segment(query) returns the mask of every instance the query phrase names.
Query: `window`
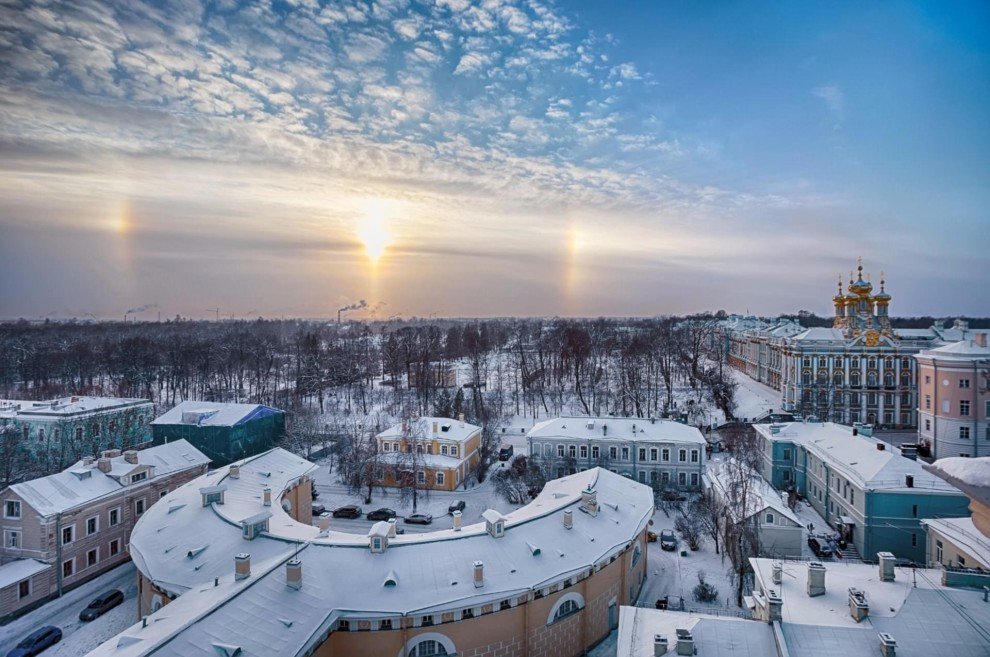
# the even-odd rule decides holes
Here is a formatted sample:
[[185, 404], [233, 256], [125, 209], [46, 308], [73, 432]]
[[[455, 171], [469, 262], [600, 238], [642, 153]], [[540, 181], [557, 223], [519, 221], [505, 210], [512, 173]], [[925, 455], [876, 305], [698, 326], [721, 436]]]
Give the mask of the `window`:
[[693, 487], [697, 487], [699, 483], [699, 477], [698, 473], [692, 473], [691, 476], [691, 484]]
[[421, 484], [425, 484], [426, 480], [426, 473], [423, 471], [418, 471], [416, 475], [417, 483]]
[[925, 409], [930, 411], [931, 407], [931, 396], [929, 395], [925, 395]]
[[454, 446], [451, 446], [449, 451], [451, 456], [456, 457], [458, 456], [458, 447]]
[[591, 447], [591, 455], [593, 459], [599, 459], [600, 457], [600, 448], [596, 445]]
[[911, 543], [912, 547], [916, 547], [917, 545], [917, 534], [916, 534], [912, 532], [911, 535]]
[[670, 458], [670, 449], [668, 448], [663, 448], [661, 451], [661, 457], [662, 461], [669, 462]]
[[338, 631], [350, 631], [350, 624], [349, 620], [345, 620], [341, 619], [343, 620], [338, 620]]
[[93, 534], [98, 531], [98, 517], [94, 516], [86, 520], [86, 535], [88, 536]]
[[957, 559], [959, 567], [964, 568], [966, 567], [966, 563], [965, 558], [961, 555], [957, 555]]
[[629, 448], [627, 447], [623, 447], [621, 452], [622, 456], [622, 460], [627, 461], [629, 460]]
[[432, 657], [450, 654], [442, 643], [435, 640], [430, 639], [421, 641], [417, 644], [407, 653], [408, 657]]
[[572, 599], [567, 599], [558, 608], [553, 620], [554, 623], [580, 611], [580, 607], [576, 601]]
[[75, 430], [75, 434], [77, 442], [78, 441], [82, 441], [83, 437], [83, 428], [78, 426]]
[[926, 375], [925, 378], [925, 384], [930, 384], [931, 382], [931, 377], [930, 375]]
[[565, 450], [564, 445], [558, 445], [557, 448], [558, 457], [564, 457], [565, 453]]
[[679, 485], [683, 486], [686, 485], [686, 473], [682, 472], [678, 472], [678, 481]]
[[432, 615], [427, 615], [422, 617], [421, 622], [421, 626], [432, 626], [434, 623]]
[[436, 475], [436, 484], [440, 486], [445, 485], [445, 473], [443, 472], [437, 472]]
[[38, 441], [40, 442], [44, 442], [45, 434], [44, 428], [39, 428], [38, 433]]
[[94, 437], [98, 437], [100, 434], [100, 425], [97, 423], [93, 423], [91, 427], [91, 435]]
[[964, 389], [969, 389], [970, 387], [970, 379], [959, 379], [959, 388]]
[[959, 427], [959, 438], [964, 440], [970, 438], [970, 427]]
[[31, 590], [30, 579], [19, 582], [18, 589], [18, 599], [23, 599], [31, 596]]
[[784, 460], [789, 462], [790, 461], [792, 457], [790, 448], [785, 448], [783, 451], [783, 458]]
[[120, 543], [119, 539], [115, 539], [109, 542], [109, 556], [113, 557], [119, 554], [120, 550]]
[[580, 457], [585, 460], [588, 456], [588, 446], [586, 445], [581, 445], [580, 448]]
[[685, 449], [680, 449], [678, 454], [679, 458], [679, 462], [686, 462], [687, 458], [687, 450]]
[[71, 543], [74, 539], [74, 526], [70, 525], [62, 528], [62, 543], [63, 545]]
[[640, 448], [639, 451], [639, 460], [641, 461], [645, 461], [646, 459], [646, 449], [644, 448]]
[[577, 454], [576, 447], [575, 445], [568, 445], [568, 455], [573, 458], [575, 458]]
[[441, 445], [441, 455], [448, 455], [448, 446], [446, 445]]
[[140, 499], [135, 501], [134, 505], [135, 511], [135, 515], [139, 516], [143, 514], [145, 510], [145, 499]]
[[850, 504], [854, 504], [855, 502], [855, 497], [854, 493], [855, 493], [854, 489], [850, 489], [849, 494], [849, 498]]
[[695, 449], [691, 450], [691, 462], [695, 463], [699, 462], [699, 450]]
[[773, 513], [766, 513], [765, 516], [765, 523], [771, 525], [775, 523], [775, 518]]
[[617, 458], [618, 451], [616, 447], [609, 447], [609, 458], [613, 460]]
[[87, 559], [86, 568], [95, 566], [98, 562], [98, 547], [88, 551], [87, 554]]
[[5, 547], [10, 548], [16, 549], [20, 548], [20, 531], [15, 531], [9, 530], [5, 532], [6, 534]]
[[63, 577], [69, 577], [73, 575], [74, 571], [74, 559], [69, 559], [64, 561], [62, 565], [62, 571]]
[[19, 519], [21, 516], [21, 502], [17, 500], [6, 500], [4, 506], [4, 517], [10, 519]]
[[383, 451], [386, 452], [390, 452], [391, 448], [391, 444], [387, 442], [383, 443]]
[[108, 522], [109, 526], [115, 526], [119, 524], [120, 520], [120, 507], [115, 507], [117, 508], [110, 509], [108, 513]]
[[912, 505], [912, 517], [917, 517], [918, 513], [918, 506], [916, 505]]
[[926, 432], [931, 430], [931, 423], [930, 419], [925, 419], [924, 425], [925, 429]]
[[657, 448], [651, 448], [650, 453], [650, 460], [652, 461], [656, 461], [658, 460], [659, 452]]
[[638, 474], [638, 478], [641, 484], [642, 483], [646, 483], [646, 472], [644, 471], [639, 471]]
[[379, 623], [379, 630], [392, 630], [392, 619], [382, 619]]
[[970, 401], [966, 400], [962, 400], [960, 403], [960, 416], [970, 416]]
[[936, 562], [941, 563], [943, 558], [943, 545], [941, 541], [937, 539], [936, 544]]
[[169, 492], [170, 491], [166, 488], [159, 492], [159, 499], [161, 499], [165, 497]]

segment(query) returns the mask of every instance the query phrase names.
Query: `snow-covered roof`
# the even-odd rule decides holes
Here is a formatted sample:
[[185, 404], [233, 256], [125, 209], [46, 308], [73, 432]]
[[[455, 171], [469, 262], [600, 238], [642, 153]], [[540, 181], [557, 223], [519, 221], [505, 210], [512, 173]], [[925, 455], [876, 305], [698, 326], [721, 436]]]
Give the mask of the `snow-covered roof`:
[[793, 336], [793, 340], [801, 342], [805, 341], [838, 342], [845, 342], [847, 339], [843, 330], [823, 327], [813, 327]]
[[0, 400], [0, 415], [7, 417], [20, 416], [34, 420], [55, 419], [63, 419], [70, 416], [90, 414], [116, 410], [129, 407], [153, 404], [149, 399], [85, 396], [74, 396], [45, 401], [6, 400]]
[[[158, 582], [169, 581], [169, 589], [186, 592], [148, 619], [148, 626], [135, 625], [90, 654], [120, 657], [150, 654], [189, 657], [215, 657], [215, 643], [241, 647], [242, 655], [296, 655], [319, 643], [326, 630], [340, 617], [375, 618], [434, 613], [499, 601], [582, 572], [625, 549], [645, 529], [653, 510], [653, 496], [649, 487], [598, 468], [550, 482], [533, 502], [504, 516], [506, 530], [498, 539], [487, 533], [483, 523], [431, 532], [391, 537], [383, 554], [371, 553], [367, 535], [331, 531], [325, 536], [282, 515], [275, 503], [269, 531], [249, 542], [242, 538], [240, 529], [219, 514], [231, 515], [226, 504], [202, 507], [198, 490], [207, 479], [214, 483], [217, 473], [199, 478], [171, 493], [143, 516], [132, 534], [131, 547], [138, 568]], [[234, 500], [241, 518], [245, 507], [261, 505], [257, 495], [263, 483], [272, 486], [274, 500], [288, 475], [297, 476], [306, 469], [301, 463], [260, 481], [258, 471], [266, 467], [273, 451], [241, 465], [240, 482], [226, 477], [226, 498]], [[561, 511], [581, 506], [581, 491], [589, 487], [595, 489], [601, 508], [598, 514], [573, 513], [573, 529], [564, 528]], [[303, 584], [299, 592], [286, 586], [284, 562], [294, 555], [302, 562]], [[233, 582], [233, 554], [240, 552], [251, 553], [252, 577]], [[484, 563], [484, 587], [476, 588], [472, 578], [475, 560]], [[192, 545], [207, 546], [193, 558], [187, 556]], [[185, 504], [170, 515], [170, 507]]]
[[50, 565], [34, 559], [18, 559], [0, 566], [0, 589], [10, 586], [26, 579], [38, 573], [51, 568]]
[[[102, 472], [95, 461], [89, 466], [80, 461], [60, 472], [44, 477], [11, 485], [10, 490], [17, 494], [40, 515], [47, 516], [89, 504], [98, 499], [119, 491], [126, 487], [119, 478], [136, 469], [148, 466], [154, 466], [153, 479], [209, 463], [209, 459], [185, 440], [177, 440], [172, 442], [137, 451], [138, 464], [127, 463], [124, 455], [111, 458], [111, 469], [109, 473]], [[145, 481], [131, 485], [143, 485]]]
[[917, 356], [922, 357], [937, 358], [941, 360], [951, 360], [955, 359], [967, 361], [977, 359], [985, 359], [990, 357], [990, 346], [978, 344], [972, 339], [966, 339], [957, 341], [931, 349], [920, 352]]
[[407, 435], [414, 439], [430, 439], [449, 440], [462, 443], [481, 430], [479, 426], [449, 418], [439, 417], [421, 417], [415, 420], [410, 421], [408, 431], [404, 432], [402, 423], [397, 424], [378, 434], [378, 438], [388, 438], [401, 439]]
[[923, 467], [935, 475], [944, 479], [964, 492], [969, 496], [983, 504], [990, 506], [990, 457], [971, 458], [967, 457], [948, 457], [936, 461], [932, 464]]
[[[780, 425], [753, 425], [756, 430], [771, 441], [785, 441], [801, 445], [819, 457], [829, 462], [833, 467], [865, 489], [910, 490], [906, 485], [906, 475], [913, 475], [913, 487], [922, 489], [929, 493], [961, 493], [957, 488], [926, 471], [920, 462], [903, 457], [892, 446], [874, 438], [861, 434], [853, 436], [852, 427], [834, 423], [793, 422]], [[882, 445], [884, 449], [878, 449], [878, 445]]]
[[278, 409], [258, 404], [221, 403], [194, 401], [184, 401], [154, 420], [152, 425], [182, 425], [191, 423], [184, 420], [184, 414], [196, 414], [198, 426], [235, 426], [257, 417], [283, 412]]
[[976, 559], [980, 561], [980, 564], [970, 564], [986, 569], [990, 569], [990, 538], [981, 533], [975, 526], [970, 516], [965, 518], [922, 519], [921, 523], [943, 535]]
[[[384, 463], [395, 465], [410, 464], [415, 463], [422, 467], [440, 469], [454, 469], [461, 463], [463, 459], [439, 454], [415, 453], [403, 452], [383, 452], [378, 455]], [[464, 453], [463, 458], [469, 456]]]
[[[720, 496], [725, 500], [727, 491], [741, 476], [747, 476], [748, 480], [747, 497], [747, 508], [743, 517], [748, 518], [769, 509], [789, 519], [799, 526], [804, 525], [797, 516], [788, 506], [781, 497], [782, 493], [773, 488], [759, 473], [741, 464], [725, 461], [710, 463], [706, 471], [706, 477], [712, 486], [716, 488]], [[733, 508], [732, 513], [738, 517], [738, 511]]]
[[567, 416], [547, 420], [536, 424], [528, 433], [529, 439], [612, 440], [619, 442], [649, 442], [706, 444], [705, 438], [696, 427], [668, 420], [636, 418]]
[[654, 657], [654, 637], [658, 634], [667, 638], [671, 656], [676, 654], [677, 630], [688, 630], [692, 635], [699, 655], [707, 657], [766, 657], [778, 654], [774, 641], [772, 627], [768, 624], [731, 617], [720, 617], [703, 613], [671, 612], [652, 609], [623, 606], [620, 610], [617, 656], [622, 657]]

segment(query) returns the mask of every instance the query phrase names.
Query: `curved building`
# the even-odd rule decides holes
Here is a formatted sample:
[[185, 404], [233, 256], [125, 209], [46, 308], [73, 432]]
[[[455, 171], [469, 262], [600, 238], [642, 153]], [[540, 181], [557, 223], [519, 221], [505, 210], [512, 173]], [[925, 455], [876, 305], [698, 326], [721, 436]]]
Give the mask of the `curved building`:
[[607, 636], [618, 623], [618, 606], [634, 603], [646, 576], [646, 529], [654, 509], [651, 489], [599, 467], [550, 482], [532, 503], [505, 515], [489, 509], [480, 523], [460, 527], [460, 516], [451, 519], [449, 528], [423, 534], [396, 535], [394, 524], [377, 523], [366, 536], [335, 531], [325, 516], [311, 525], [311, 464], [283, 450], [277, 449], [203, 476], [173, 492], [147, 512], [133, 532], [130, 550], [139, 570], [141, 621], [89, 654], [96, 656], [323, 656], [370, 655], [417, 657], [428, 655], [577, 655]]

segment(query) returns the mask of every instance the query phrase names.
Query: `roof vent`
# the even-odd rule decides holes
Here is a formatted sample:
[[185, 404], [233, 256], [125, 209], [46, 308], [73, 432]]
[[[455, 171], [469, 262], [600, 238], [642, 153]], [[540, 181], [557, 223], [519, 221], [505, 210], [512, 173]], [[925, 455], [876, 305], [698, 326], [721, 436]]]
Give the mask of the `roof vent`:
[[876, 449], [879, 451], [885, 451], [885, 444], [879, 441], [876, 445]]
[[905, 486], [909, 488], [913, 488], [914, 486], [914, 475], [910, 474], [906, 474], [905, 477]]
[[397, 527], [396, 518], [391, 518], [387, 521], [388, 525], [388, 538], [395, 538], [397, 534]]
[[92, 473], [90, 469], [77, 469], [71, 471], [71, 474], [75, 476], [78, 480], [82, 480], [90, 478]]
[[878, 636], [880, 641], [880, 649], [882, 657], [896, 657], [896, 642], [891, 634], [882, 631]]
[[461, 531], [462, 523], [462, 512], [456, 509], [453, 513], [453, 531], [457, 532]]
[[193, 559], [206, 550], [210, 546], [207, 544], [205, 545], [191, 549], [187, 553], [187, 558]]
[[263, 506], [271, 506], [272, 502], [272, 489], [267, 486], [263, 490]]
[[573, 525], [573, 514], [572, 510], [568, 509], [563, 512], [563, 526], [567, 529], [572, 529]]
[[695, 654], [695, 644], [692, 633], [688, 629], [676, 629], [677, 643], [676, 649], [679, 656], [690, 656]]
[[809, 562], [807, 576], [807, 593], [809, 597], [816, 597], [826, 594], [825, 580], [826, 568], [822, 563], [816, 562]]
[[533, 544], [527, 541], [526, 544], [533, 556], [540, 556], [541, 552], [540, 548]]
[[234, 556], [235, 566], [235, 581], [246, 579], [251, 575], [251, 559], [249, 553], [239, 553]]
[[855, 588], [849, 588], [848, 593], [849, 608], [851, 617], [858, 623], [869, 616], [869, 605], [867, 601], [865, 592]]
[[665, 635], [655, 634], [654, 637], [654, 657], [661, 657], [667, 653], [669, 646], [668, 639]]
[[302, 585], [302, 566], [301, 561], [296, 556], [286, 562], [286, 586], [295, 590], [299, 590]]
[[236, 657], [241, 654], [241, 647], [229, 644], [217, 643], [213, 643], [212, 645], [216, 650], [220, 657]]
[[889, 552], [881, 552], [877, 553], [878, 559], [880, 580], [884, 582], [893, 582], [895, 579], [895, 567], [896, 559], [893, 553]]
[[398, 579], [397, 575], [393, 570], [389, 570], [383, 583], [383, 586], [388, 587], [393, 587], [397, 585]]
[[581, 509], [590, 515], [597, 516], [598, 512], [597, 493], [590, 486], [581, 492], [581, 496], [582, 504]]
[[231, 478], [235, 479], [239, 478], [240, 474], [240, 464], [231, 464], [229, 467], [228, 473]]
[[121, 635], [117, 643], [117, 649], [133, 645], [143, 640], [138, 637], [131, 635]]
[[593, 430], [595, 426], [595, 421], [593, 420], [589, 420], [586, 424], [586, 428], [589, 430]]

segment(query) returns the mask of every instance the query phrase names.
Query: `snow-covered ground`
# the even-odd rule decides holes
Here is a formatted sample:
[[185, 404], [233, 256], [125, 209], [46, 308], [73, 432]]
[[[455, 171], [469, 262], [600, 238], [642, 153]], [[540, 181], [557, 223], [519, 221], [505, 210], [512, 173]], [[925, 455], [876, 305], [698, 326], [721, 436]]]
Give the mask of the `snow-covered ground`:
[[735, 406], [734, 414], [736, 418], [754, 418], [770, 409], [781, 409], [781, 393], [764, 384], [755, 381], [739, 370], [732, 367], [728, 368], [738, 385], [734, 396]]
[[[0, 654], [5, 655], [22, 639], [33, 631], [45, 625], [54, 625], [62, 629], [63, 635], [62, 641], [44, 652], [44, 657], [78, 657], [86, 654], [99, 645], [122, 631], [137, 621], [137, 582], [135, 565], [128, 562], [74, 589], [0, 628]], [[91, 600], [101, 593], [113, 589], [122, 590], [126, 598], [123, 603], [97, 619], [87, 623], [79, 620], [79, 614]]]

